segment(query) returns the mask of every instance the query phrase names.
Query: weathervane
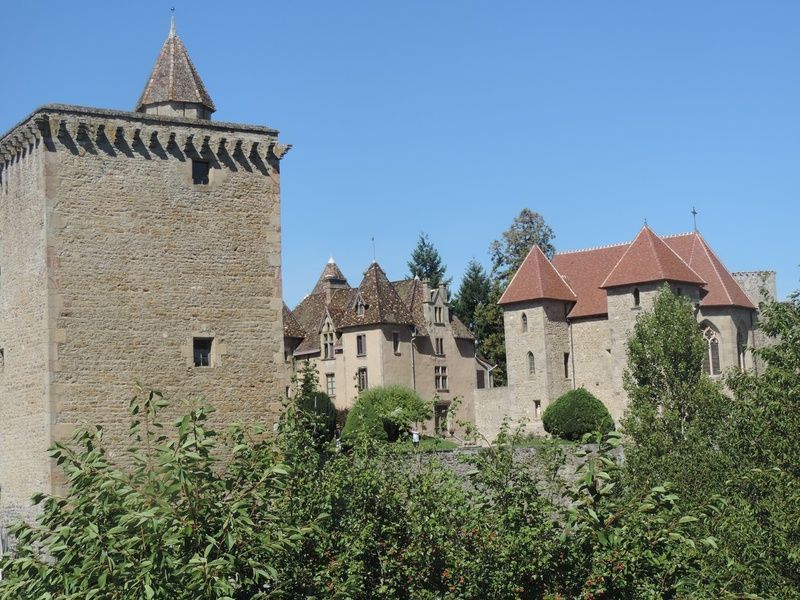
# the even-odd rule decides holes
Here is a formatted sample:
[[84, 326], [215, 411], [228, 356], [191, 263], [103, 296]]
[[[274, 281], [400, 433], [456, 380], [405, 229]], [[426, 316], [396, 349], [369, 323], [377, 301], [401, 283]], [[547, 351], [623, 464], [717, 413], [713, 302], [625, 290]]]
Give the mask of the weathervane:
[[691, 213], [693, 217], [694, 231], [696, 232], [698, 231], [696, 217], [699, 213], [693, 205], [693, 207]]

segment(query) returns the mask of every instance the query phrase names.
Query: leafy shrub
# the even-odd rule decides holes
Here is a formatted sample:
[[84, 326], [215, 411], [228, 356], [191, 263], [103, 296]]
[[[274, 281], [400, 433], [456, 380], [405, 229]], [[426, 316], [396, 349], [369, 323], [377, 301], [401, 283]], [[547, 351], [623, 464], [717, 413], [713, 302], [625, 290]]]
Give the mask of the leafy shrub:
[[432, 416], [431, 406], [420, 398], [416, 392], [403, 386], [392, 385], [365, 390], [359, 397], [348, 415], [342, 434], [342, 438], [350, 442], [361, 435], [373, 440], [395, 442], [399, 437], [401, 432], [409, 428], [412, 423], [425, 420]]
[[543, 416], [543, 424], [546, 431], [554, 435], [571, 440], [579, 440], [583, 435], [596, 431], [606, 433], [614, 429], [613, 420], [603, 403], [584, 388], [579, 388], [565, 393], [545, 409]]
[[297, 397], [297, 408], [304, 412], [313, 418], [318, 425], [320, 432], [325, 439], [332, 439], [336, 425], [337, 411], [334, 404], [326, 392], [316, 391], [304, 396]]

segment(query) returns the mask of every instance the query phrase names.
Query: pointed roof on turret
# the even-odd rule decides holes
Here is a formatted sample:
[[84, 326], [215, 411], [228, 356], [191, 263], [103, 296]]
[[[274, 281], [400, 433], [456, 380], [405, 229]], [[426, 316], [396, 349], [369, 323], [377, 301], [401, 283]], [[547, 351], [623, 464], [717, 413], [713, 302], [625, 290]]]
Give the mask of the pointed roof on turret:
[[182, 41], [176, 32], [175, 23], [173, 15], [169, 34], [161, 50], [146, 86], [135, 108], [135, 112], [144, 112], [148, 105], [162, 103], [173, 102], [199, 105], [205, 108], [209, 114], [216, 110], [214, 104], [190, 58], [188, 53]]
[[499, 301], [500, 305], [524, 301], [545, 299], [571, 301], [577, 301], [577, 296], [544, 254], [538, 245], [534, 245], [517, 271]]
[[639, 233], [621, 257], [600, 287], [605, 288], [649, 282], [668, 281], [690, 283], [701, 285], [707, 283], [689, 265], [645, 224]]
[[325, 290], [325, 286], [327, 282], [337, 283], [343, 285], [347, 285], [347, 280], [335, 261], [332, 256], [330, 257], [323, 270], [311, 294], [321, 293]]
[[[350, 300], [350, 305], [342, 308], [339, 319], [339, 324], [343, 327], [379, 324], [414, 324], [414, 319], [409, 309], [387, 277], [385, 273], [378, 263], [374, 261], [367, 269], [354, 297]], [[359, 315], [358, 306], [359, 302], [363, 304], [363, 312]]]

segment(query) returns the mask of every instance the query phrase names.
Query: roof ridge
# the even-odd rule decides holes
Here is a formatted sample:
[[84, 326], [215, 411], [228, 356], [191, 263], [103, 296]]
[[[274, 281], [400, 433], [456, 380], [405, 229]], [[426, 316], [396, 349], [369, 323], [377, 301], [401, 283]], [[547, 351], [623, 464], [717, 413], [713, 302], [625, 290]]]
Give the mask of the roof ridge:
[[629, 241], [617, 243], [598, 246], [580, 249], [555, 252], [555, 256], [561, 255], [572, 254], [591, 251], [599, 250], [630, 245], [634, 240]]
[[733, 300], [727, 288], [724, 284], [720, 273], [711, 255], [710, 250], [707, 246], [704, 239], [698, 235], [697, 238], [712, 267], [712, 269], [727, 299], [729, 304], [733, 304]]
[[679, 233], [672, 234], [666, 235], [659, 235], [660, 239], [665, 239], [681, 237], [691, 235], [698, 233], [699, 232], [693, 231], [689, 231], [691, 232]]

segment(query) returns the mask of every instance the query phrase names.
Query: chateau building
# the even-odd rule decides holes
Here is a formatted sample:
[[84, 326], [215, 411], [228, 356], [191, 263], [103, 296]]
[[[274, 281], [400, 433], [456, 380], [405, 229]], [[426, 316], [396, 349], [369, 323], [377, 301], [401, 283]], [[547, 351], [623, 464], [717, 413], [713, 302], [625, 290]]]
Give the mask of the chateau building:
[[707, 346], [702, 368], [712, 377], [719, 377], [730, 368], [757, 369], [751, 350], [765, 343], [757, 329], [757, 305], [762, 298], [762, 285], [775, 297], [775, 272], [730, 273], [699, 232], [660, 237], [645, 225], [632, 242], [585, 250], [557, 253], [550, 262], [537, 245], [531, 250], [499, 301], [503, 308], [509, 388], [476, 395], [476, 416], [479, 428], [495, 433], [500, 415], [531, 421], [533, 431], [541, 431], [541, 414], [548, 404], [569, 390], [582, 386], [603, 401], [616, 421], [623, 415], [627, 401], [622, 383], [627, 361], [627, 341], [640, 312], [651, 308], [656, 295], [663, 284], [692, 301]]
[[456, 422], [444, 423], [444, 415], [456, 396], [462, 401], [455, 420], [473, 418], [472, 398], [474, 388], [491, 387], [491, 370], [489, 365], [476, 357], [474, 336], [450, 310], [447, 289], [443, 284], [435, 288], [418, 279], [391, 282], [376, 261], [366, 269], [359, 287], [353, 289], [335, 262], [330, 259], [312, 291], [292, 312], [284, 306], [284, 328], [286, 359], [296, 365], [298, 361], [309, 360], [316, 366], [322, 390], [327, 392], [339, 410], [349, 410], [362, 390], [377, 386], [400, 384], [416, 390], [423, 399], [436, 399], [434, 422], [428, 424], [435, 432], [446, 428], [455, 431]]
[[[0, 137], [0, 519], [31, 515], [30, 496], [37, 491], [51, 492], [60, 485], [59, 470], [48, 458], [45, 450], [53, 441], [68, 438], [77, 426], [101, 424], [112, 449], [123, 447], [128, 427], [128, 404], [137, 382], [176, 398], [203, 398], [216, 407], [218, 422], [258, 420], [276, 414], [288, 377], [283, 358], [280, 246], [280, 160], [289, 147], [278, 142], [278, 132], [268, 127], [211, 121], [215, 107], [173, 25], [134, 112], [45, 104]], [[175, 406], [164, 417], [166, 423], [187, 406]]]

